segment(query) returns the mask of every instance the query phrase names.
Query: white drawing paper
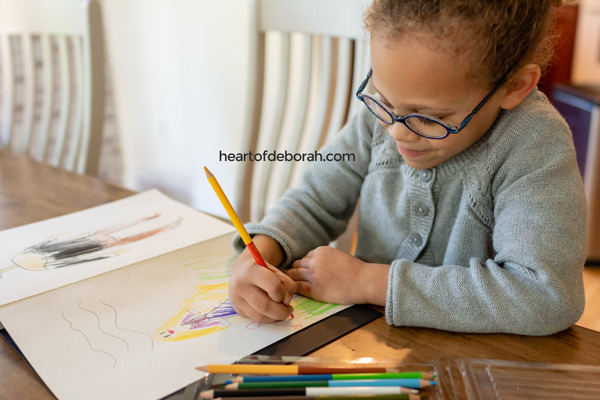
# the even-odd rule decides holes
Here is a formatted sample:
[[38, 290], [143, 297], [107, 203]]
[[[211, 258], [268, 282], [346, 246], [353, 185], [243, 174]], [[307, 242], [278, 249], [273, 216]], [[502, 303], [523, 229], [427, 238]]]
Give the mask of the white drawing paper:
[[260, 324], [235, 314], [228, 301], [227, 286], [232, 262], [236, 256], [231, 248], [232, 233], [49, 292], [0, 307], [0, 318], [33, 367], [56, 396], [61, 399], [154, 399], [163, 397], [201, 378], [204, 374], [194, 369], [196, 365], [217, 362], [233, 362], [243, 355], [251, 354], [307, 326], [347, 307], [323, 303], [300, 296], [293, 298], [294, 318], [272, 324]]
[[0, 232], [0, 305], [12, 302], [85, 279], [149, 258], [233, 231], [234, 227], [208, 215], [201, 213], [166, 196], [157, 190], [150, 190], [127, 198], [93, 208]]

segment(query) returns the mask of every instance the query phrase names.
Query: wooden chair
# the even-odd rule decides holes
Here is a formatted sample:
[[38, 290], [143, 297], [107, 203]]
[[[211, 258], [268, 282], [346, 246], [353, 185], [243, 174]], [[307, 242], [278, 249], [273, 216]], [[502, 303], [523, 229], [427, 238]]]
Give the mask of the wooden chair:
[[[345, 124], [359, 106], [353, 94], [370, 69], [368, 41], [362, 27], [362, 15], [370, 0], [256, 0], [253, 26], [251, 75], [250, 106], [246, 118], [249, 131], [242, 139], [246, 141], [242, 148], [261, 153], [313, 154]], [[289, 186], [295, 185], [310, 162], [287, 161], [265, 162], [254, 161], [242, 164], [237, 187], [242, 189], [237, 207], [243, 221], [259, 221]]]
[[1, 71], [0, 130], [1, 147], [52, 165], [81, 173], [96, 175], [98, 169], [104, 117], [104, 47], [100, 8], [97, 0], [0, 0], [0, 67]]

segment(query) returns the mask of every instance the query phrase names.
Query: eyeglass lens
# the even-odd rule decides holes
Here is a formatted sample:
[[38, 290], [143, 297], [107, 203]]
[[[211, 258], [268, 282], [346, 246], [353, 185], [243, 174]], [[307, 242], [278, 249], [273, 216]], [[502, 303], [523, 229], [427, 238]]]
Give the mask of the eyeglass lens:
[[[437, 122], [430, 119], [418, 116], [409, 116], [404, 119], [404, 123], [414, 132], [429, 137], [443, 137], [447, 135], [447, 129]], [[363, 95], [362, 100], [372, 113], [380, 120], [387, 124], [393, 124], [395, 121], [391, 112], [377, 101], [368, 95]]]

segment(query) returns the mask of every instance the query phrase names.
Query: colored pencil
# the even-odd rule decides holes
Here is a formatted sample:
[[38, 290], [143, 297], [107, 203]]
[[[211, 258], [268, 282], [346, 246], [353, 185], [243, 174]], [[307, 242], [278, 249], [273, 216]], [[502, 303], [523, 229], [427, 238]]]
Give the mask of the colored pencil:
[[200, 393], [200, 398], [205, 399], [213, 399], [217, 397], [246, 397], [253, 396], [257, 397], [264, 396], [320, 396], [325, 395], [334, 396], [344, 396], [362, 394], [402, 394], [419, 393], [415, 390], [395, 387], [314, 387], [312, 388], [278, 388], [268, 389], [264, 388], [260, 389], [241, 389], [237, 390], [217, 389], [206, 390]]
[[371, 379], [394, 379], [413, 378], [430, 380], [434, 380], [434, 375], [429, 373], [419, 372], [390, 372], [388, 373], [358, 373], [336, 374], [323, 374], [301, 375], [289, 375], [267, 376], [239, 376], [233, 379], [226, 381], [226, 383], [247, 382], [262, 382], [285, 381], [322, 380]]
[[397, 372], [397, 369], [364, 365], [352, 365], [340, 367], [330, 366], [314, 366], [271, 364], [210, 364], [197, 366], [196, 369], [206, 372], [213, 373], [238, 374], [258, 374], [263, 375], [267, 374], [278, 375], [321, 374], [365, 373]]
[[232, 383], [225, 386], [225, 389], [240, 389], [263, 388], [305, 387], [354, 387], [395, 386], [416, 389], [428, 387], [436, 383], [435, 382], [414, 378], [402, 378], [400, 379], [371, 379], [349, 380], [327, 380], [305, 381], [292, 381], [258, 382], [250, 382]]
[[[212, 173], [205, 167], [204, 168], [207, 178], [210, 184], [226, 211], [232, 222], [236, 228], [246, 246], [257, 264], [267, 269], [269, 269], [266, 263], [258, 250], [233, 207], [226, 196], [220, 185]], [[290, 314], [291, 318], [294, 318], [293, 314]]]
[[[362, 399], [373, 400], [422, 400], [419, 394], [403, 394], [381, 395], [357, 394], [359, 395], [337, 396], [331, 396], [327, 395], [323, 396], [268, 396], [266, 399], [271, 400], [358, 400]], [[249, 397], [243, 397], [242, 400], [265, 400], [264, 396], [262, 397], [255, 397], [251, 396]], [[220, 397], [213, 400], [240, 400], [240, 397]]]
[[217, 180], [211, 172], [205, 167], [204, 168], [207, 178], [210, 184], [215, 192], [241, 237], [257, 264], [269, 269], [266, 263], [257, 249], [239, 217], [226, 196]]

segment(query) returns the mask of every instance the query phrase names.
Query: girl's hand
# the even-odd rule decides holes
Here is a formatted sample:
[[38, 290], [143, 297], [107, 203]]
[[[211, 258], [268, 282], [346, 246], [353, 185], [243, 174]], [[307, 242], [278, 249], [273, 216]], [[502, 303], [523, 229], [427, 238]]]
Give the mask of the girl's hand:
[[303, 258], [294, 262], [292, 269], [285, 271], [287, 275], [295, 281], [298, 293], [313, 298], [318, 301], [341, 304], [362, 304], [367, 303], [379, 305], [385, 305], [389, 270], [390, 266], [382, 264], [370, 264], [332, 247], [322, 246], [311, 251]]
[[296, 291], [296, 285], [293, 280], [271, 265], [267, 269], [255, 263], [247, 249], [234, 261], [229, 287], [229, 295], [232, 305], [237, 313], [259, 322], [268, 323], [287, 319], [294, 310], [290, 305], [292, 297]]

